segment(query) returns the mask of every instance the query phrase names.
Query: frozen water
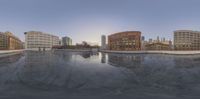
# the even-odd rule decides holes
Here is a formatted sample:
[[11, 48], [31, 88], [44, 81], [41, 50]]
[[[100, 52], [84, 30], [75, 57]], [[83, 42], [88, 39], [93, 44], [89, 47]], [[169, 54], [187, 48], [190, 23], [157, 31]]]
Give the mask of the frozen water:
[[79, 52], [52, 51], [42, 52], [26, 51], [22, 54], [3, 58], [0, 58], [0, 98], [16, 98], [20, 99], [27, 98], [55, 99], [60, 98], [66, 99], [73, 98], [100, 99], [104, 98], [117, 99], [131, 99], [135, 98], [146, 99], [153, 99], [157, 98], [168, 99], [176, 98], [177, 99], [200, 98], [200, 55], [175, 55], [153, 54], [109, 54], [101, 53]]

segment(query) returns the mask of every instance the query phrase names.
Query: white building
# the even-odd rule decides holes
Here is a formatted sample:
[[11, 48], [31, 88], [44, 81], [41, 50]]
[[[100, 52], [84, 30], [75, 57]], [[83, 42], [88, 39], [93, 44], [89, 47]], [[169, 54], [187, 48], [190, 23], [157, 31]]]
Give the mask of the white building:
[[106, 37], [107, 36], [103, 35], [101, 37], [101, 49], [106, 49], [107, 48], [106, 43]]
[[37, 31], [31, 31], [23, 33], [25, 34], [25, 49], [28, 50], [49, 50], [54, 46], [60, 45], [59, 44], [59, 38], [60, 37], [49, 34]]

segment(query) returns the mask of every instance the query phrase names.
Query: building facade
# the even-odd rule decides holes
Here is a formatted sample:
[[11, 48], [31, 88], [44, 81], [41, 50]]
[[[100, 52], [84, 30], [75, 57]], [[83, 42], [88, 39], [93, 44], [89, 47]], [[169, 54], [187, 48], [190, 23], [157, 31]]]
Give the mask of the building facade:
[[23, 33], [25, 34], [25, 49], [30, 50], [43, 50], [41, 49], [46, 50], [48, 50], [52, 48], [54, 46], [58, 46], [59, 44], [59, 38], [60, 37], [49, 34], [37, 31], [31, 31]]
[[0, 50], [11, 50], [22, 49], [23, 48], [23, 44], [21, 40], [17, 37], [12, 34], [14, 33], [8, 32], [0, 32]]
[[125, 31], [127, 32], [122, 32], [113, 34], [108, 36], [108, 44], [109, 50], [127, 51], [130, 51], [141, 50], [141, 32], [139, 31]]
[[154, 42], [156, 43], [150, 43], [146, 45], [146, 50], [171, 50], [170, 45], [168, 44], [163, 43], [159, 42]]
[[104, 50], [105, 50], [107, 46], [106, 45], [106, 37], [107, 36], [103, 35], [101, 37], [101, 49]]
[[0, 50], [8, 50], [9, 46], [8, 36], [6, 34], [2, 32], [0, 32]]
[[167, 40], [164, 38], [160, 38], [158, 35], [156, 39], [152, 39], [152, 38], [148, 40], [150, 41], [145, 41], [145, 42], [144, 46], [146, 47], [144, 47], [145, 49], [146, 50], [172, 50], [172, 41], [171, 40]]
[[71, 38], [66, 36], [67, 37], [63, 37], [62, 40], [62, 45], [65, 46], [71, 46], [72, 44], [72, 39]]
[[146, 50], [146, 47], [147, 41], [145, 41], [145, 37], [143, 35], [141, 38], [141, 50]]
[[178, 31], [174, 31], [174, 49], [177, 50], [200, 50], [200, 33], [199, 31], [185, 30], [176, 30]]

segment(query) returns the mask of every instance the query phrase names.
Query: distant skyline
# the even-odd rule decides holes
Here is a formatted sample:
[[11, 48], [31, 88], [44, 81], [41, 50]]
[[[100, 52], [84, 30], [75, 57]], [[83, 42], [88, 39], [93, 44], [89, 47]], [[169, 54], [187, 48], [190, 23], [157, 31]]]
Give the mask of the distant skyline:
[[8, 31], [12, 32], [22, 40], [24, 41], [24, 32], [29, 31], [41, 31], [46, 33], [50, 33], [56, 35], [60, 37], [67, 36], [72, 38], [73, 44], [83, 42], [81, 41], [98, 42], [100, 45], [101, 35], [109, 35], [113, 33], [124, 31], [141, 31], [143, 36], [145, 36], [145, 39], [153, 38], [154, 40], [158, 36], [173, 40], [173, 31], [181, 29], [186, 30], [195, 30], [200, 31], [200, 15], [199, 11], [200, 7], [200, 0], [0, 0], [0, 31], [3, 32]]

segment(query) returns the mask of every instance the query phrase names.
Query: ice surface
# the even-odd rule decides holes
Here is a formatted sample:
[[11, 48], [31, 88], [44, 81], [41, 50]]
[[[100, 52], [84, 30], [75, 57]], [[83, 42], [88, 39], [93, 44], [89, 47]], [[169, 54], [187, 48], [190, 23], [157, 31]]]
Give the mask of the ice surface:
[[32, 99], [30, 98], [53, 99], [60, 98], [67, 99], [72, 98], [89, 99], [87, 98], [96, 99], [108, 98], [113, 99], [131, 99], [135, 98], [146, 99], [156, 99], [154, 98], [170, 99], [174, 98], [181, 99], [193, 98], [198, 99], [200, 98], [200, 55], [183, 56], [156, 54], [109, 54], [101, 53], [79, 52], [50, 51], [44, 52], [28, 51], [23, 54], [1, 58], [0, 61], [0, 98], [7, 98]]

